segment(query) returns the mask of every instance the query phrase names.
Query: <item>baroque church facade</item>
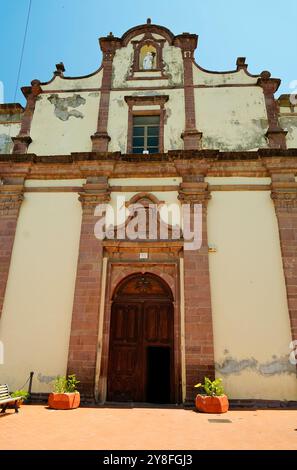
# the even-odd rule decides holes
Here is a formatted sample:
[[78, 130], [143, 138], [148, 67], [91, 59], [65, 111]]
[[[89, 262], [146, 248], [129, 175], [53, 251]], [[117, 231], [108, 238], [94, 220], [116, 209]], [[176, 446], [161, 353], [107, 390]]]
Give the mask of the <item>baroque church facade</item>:
[[[58, 374], [75, 373], [80, 381], [80, 390], [86, 399], [116, 402], [186, 403], [194, 399], [194, 385], [206, 377], [221, 377], [230, 399], [297, 400], [296, 362], [294, 352], [297, 329], [297, 104], [287, 95], [274, 98], [281, 82], [266, 71], [251, 75], [244, 57], [238, 57], [234, 71], [218, 72], [205, 70], [194, 61], [199, 36], [187, 33], [175, 35], [165, 27], [148, 22], [132, 28], [119, 38], [111, 34], [99, 40], [103, 58], [100, 68], [92, 74], [80, 77], [66, 77], [64, 63], [57, 64], [53, 78], [44, 84], [37, 80], [22, 88], [26, 101], [25, 108], [16, 103], [0, 105], [0, 339], [4, 353], [0, 371], [0, 382], [17, 389], [34, 370], [33, 393], [39, 394], [51, 392], [51, 382]], [[154, 236], [148, 236], [148, 222], [132, 237], [127, 235], [127, 225], [140, 229], [134, 212], [114, 225], [109, 236], [106, 222], [104, 236], [99, 237], [95, 230], [102, 221], [102, 207], [116, 211], [119, 201], [125, 209], [134, 204], [150, 219], [152, 208], [174, 207], [181, 215], [187, 207], [192, 234], [199, 239], [199, 247], [186, 247], [184, 233], [174, 230], [183, 223], [180, 216], [157, 213]], [[167, 234], [161, 237], [162, 226]]]

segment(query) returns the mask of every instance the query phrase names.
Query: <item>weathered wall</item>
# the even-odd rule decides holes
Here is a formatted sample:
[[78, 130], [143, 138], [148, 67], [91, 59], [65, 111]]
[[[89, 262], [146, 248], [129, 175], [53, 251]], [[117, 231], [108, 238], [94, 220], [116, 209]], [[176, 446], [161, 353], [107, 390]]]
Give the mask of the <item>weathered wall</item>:
[[0, 154], [7, 154], [11, 153], [13, 147], [13, 143], [10, 137], [14, 137], [19, 133], [20, 129], [20, 124], [19, 122], [6, 124], [2, 122], [0, 124]]
[[[164, 132], [164, 151], [183, 149], [183, 141], [180, 136], [184, 130], [185, 124], [184, 101], [184, 93], [182, 89], [172, 90], [164, 90], [147, 92], [141, 91], [132, 92], [122, 91], [111, 91], [108, 127], [108, 133], [111, 138], [109, 145], [109, 151], [113, 152], [118, 151], [126, 154], [127, 148], [128, 118], [128, 106], [124, 99], [125, 96], [144, 96], [169, 95], [169, 99], [165, 106], [166, 114]], [[145, 105], [141, 108], [145, 109]]]
[[88, 76], [82, 77], [73, 78], [69, 77], [64, 78], [59, 76], [55, 77], [53, 81], [52, 81], [47, 84], [42, 85], [42, 91], [61, 90], [68, 91], [73, 90], [77, 90], [93, 88], [100, 88], [102, 81], [102, 69], [99, 69], [97, 72]]
[[[209, 243], [217, 248], [217, 252], [209, 254], [214, 335], [215, 358], [217, 375], [223, 378], [226, 391], [231, 398], [249, 398], [297, 400], [297, 386], [295, 366], [289, 364], [289, 346], [291, 336], [284, 278], [280, 248], [277, 221], [269, 191], [237, 192], [213, 192], [208, 209], [208, 231]], [[211, 184], [217, 184], [217, 178], [209, 178]]]
[[[80, 233], [81, 217], [81, 206], [75, 193], [26, 193], [20, 212], [12, 258], [3, 312], [0, 322], [0, 339], [4, 344], [4, 365], [0, 365], [0, 382], [9, 384], [12, 390], [22, 386], [31, 371], [35, 372], [32, 392], [47, 392], [51, 390], [50, 377], [66, 373], [68, 347]], [[68, 184], [78, 185], [76, 180]]]
[[[180, 48], [169, 45], [167, 41], [164, 43], [163, 54], [163, 59], [165, 67], [165, 73], [168, 77], [167, 79], [141, 80], [141, 84], [139, 80], [127, 80], [130, 74], [130, 70], [133, 63], [133, 46], [130, 42], [127, 46], [117, 50], [113, 62], [113, 71], [112, 84], [113, 88], [146, 86], [148, 87], [155, 86], [153, 87], [164, 86], [182, 86], [183, 82], [183, 62]], [[153, 72], [139, 72], [146, 75], [151, 77]], [[158, 71], [153, 75], [158, 76]], [[137, 38], [133, 38], [134, 41]]]
[[45, 155], [68, 154], [72, 152], [86, 152], [91, 151], [92, 147], [91, 136], [96, 131], [100, 96], [100, 92], [66, 92], [62, 93], [43, 94], [38, 97], [32, 122], [31, 133], [32, 143], [29, 147], [29, 152], [39, 155]]
[[232, 151], [249, 150], [253, 150], [262, 147], [267, 147], [265, 136], [268, 126], [267, 116], [263, 92], [260, 87], [248, 86], [247, 87], [195, 88], [195, 102], [197, 127], [203, 134], [203, 147], [207, 149], [234, 150]]
[[286, 139], [288, 148], [297, 148], [297, 112], [296, 114], [291, 116], [289, 115], [284, 116], [280, 116], [280, 124], [282, 128], [287, 130], [288, 132]]
[[197, 65], [198, 64], [193, 64], [193, 81], [194, 85], [214, 86], [221, 85], [251, 85], [256, 85], [258, 77], [252, 77], [247, 74], [244, 70], [240, 70], [237, 72], [229, 72], [221, 73], [204, 70]]

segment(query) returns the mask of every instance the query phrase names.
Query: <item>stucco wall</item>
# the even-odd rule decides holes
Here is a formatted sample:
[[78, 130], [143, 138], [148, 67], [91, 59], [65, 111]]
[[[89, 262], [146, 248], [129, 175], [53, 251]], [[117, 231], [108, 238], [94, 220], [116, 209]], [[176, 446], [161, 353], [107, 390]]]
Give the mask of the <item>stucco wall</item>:
[[0, 123], [0, 154], [8, 154], [12, 152], [13, 144], [11, 137], [15, 137], [19, 132], [21, 127], [20, 123], [16, 123], [6, 124]]
[[[165, 73], [169, 78], [156, 80], [141, 80], [141, 84], [139, 80], [127, 80], [130, 75], [131, 67], [133, 63], [133, 53], [134, 51], [133, 46], [130, 42], [127, 46], [117, 50], [113, 62], [113, 66], [112, 85], [114, 88], [147, 86], [148, 87], [155, 86], [153, 87], [164, 86], [181, 86], [183, 83], [183, 61], [180, 48], [169, 45], [167, 41], [165, 41], [163, 49], [163, 58]], [[150, 71], [146, 74], [151, 77], [152, 75]]]
[[280, 119], [280, 124], [282, 128], [287, 130], [288, 132], [286, 139], [288, 148], [297, 148], [297, 114], [296, 114], [292, 116], [281, 116]]
[[237, 72], [226, 72], [218, 73], [210, 71], [204, 70], [197, 65], [198, 64], [193, 64], [193, 79], [194, 85], [203, 85], [208, 86], [223, 85], [227, 85], [243, 84], [247, 85], [248, 84], [252, 85], [257, 83], [258, 77], [252, 77], [247, 74], [244, 70], [240, 70]]
[[99, 68], [98, 72], [89, 76], [74, 78], [69, 77], [63, 78], [58, 76], [54, 78], [54, 80], [47, 84], [42, 85], [42, 91], [59, 90], [78, 90], [88, 88], [99, 88], [101, 87], [103, 71]]
[[[214, 334], [215, 359], [218, 376], [222, 377], [228, 394], [232, 398], [249, 398], [297, 400], [297, 384], [295, 367], [289, 364], [289, 346], [291, 336], [277, 222], [269, 191], [237, 192], [213, 192], [208, 209], [208, 242], [218, 250], [209, 255]], [[210, 180], [214, 184], [215, 177]]]
[[67, 357], [76, 273], [81, 221], [81, 205], [76, 194], [68, 193], [32, 194], [26, 193], [20, 212], [2, 316], [0, 320], [0, 339], [4, 344], [4, 365], [0, 365], [0, 382], [9, 384], [12, 390], [21, 387], [29, 376], [30, 371], [34, 371], [33, 392], [47, 392], [51, 390], [49, 382], [53, 376], [66, 373]]
[[252, 150], [262, 147], [267, 147], [265, 136], [268, 126], [267, 116], [263, 92], [261, 87], [233, 87], [211, 88], [201, 88], [195, 89], [195, 100], [197, 127], [203, 134], [203, 147], [209, 149], [232, 150]]
[[39, 155], [58, 155], [69, 154], [72, 152], [86, 152], [91, 151], [92, 147], [91, 136], [96, 131], [99, 106], [100, 92], [71, 92], [63, 93], [43, 94], [38, 97], [32, 122], [31, 133], [32, 142], [29, 148], [29, 152]]
[[[138, 91], [139, 92], [115, 91], [111, 91], [108, 125], [108, 133], [111, 138], [109, 145], [109, 151], [113, 152], [118, 151], [126, 154], [127, 148], [128, 118], [128, 106], [124, 99], [125, 96], [131, 96], [136, 94], [138, 96], [165, 95], [169, 95], [169, 101], [165, 104], [166, 114], [164, 132], [164, 151], [183, 149], [183, 141], [180, 136], [184, 130], [185, 125], [184, 104], [184, 93], [182, 89], [170, 90], [164, 90], [148, 92]], [[145, 109], [144, 105], [141, 109]]]

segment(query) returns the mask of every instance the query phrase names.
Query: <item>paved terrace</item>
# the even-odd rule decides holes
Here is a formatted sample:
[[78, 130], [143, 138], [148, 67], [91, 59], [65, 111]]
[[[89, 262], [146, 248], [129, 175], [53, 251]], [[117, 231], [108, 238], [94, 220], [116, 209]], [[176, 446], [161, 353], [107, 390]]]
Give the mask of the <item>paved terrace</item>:
[[[217, 449], [297, 449], [297, 410], [267, 410], [231, 411], [223, 415], [202, 414], [179, 408], [82, 408], [64, 411], [50, 410], [41, 405], [23, 405], [18, 414], [11, 410], [0, 416], [0, 426], [1, 432], [0, 449], [24, 449], [53, 450], [66, 449], [115, 450], [154, 449], [158, 450]], [[214, 423], [210, 420], [220, 420]]]

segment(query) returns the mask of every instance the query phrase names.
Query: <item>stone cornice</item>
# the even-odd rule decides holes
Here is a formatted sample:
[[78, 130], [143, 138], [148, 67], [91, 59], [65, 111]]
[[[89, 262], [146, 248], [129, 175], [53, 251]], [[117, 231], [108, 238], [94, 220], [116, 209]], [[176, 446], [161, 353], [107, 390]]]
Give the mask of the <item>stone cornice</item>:
[[285, 150], [261, 149], [253, 152], [220, 152], [215, 150], [187, 151], [180, 150], [154, 155], [138, 155], [103, 152], [75, 153], [68, 155], [38, 156], [34, 154], [18, 154], [0, 155], [0, 177], [20, 177], [34, 179], [81, 179], [89, 176], [122, 177], [162, 177], [171, 176], [175, 177], [187, 175], [200, 174], [207, 176], [247, 176], [260, 177], [271, 176], [271, 173], [292, 173], [297, 175], [297, 149], [291, 149]]

